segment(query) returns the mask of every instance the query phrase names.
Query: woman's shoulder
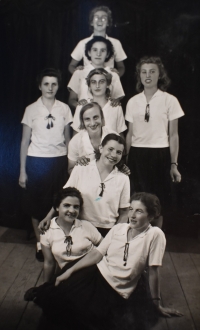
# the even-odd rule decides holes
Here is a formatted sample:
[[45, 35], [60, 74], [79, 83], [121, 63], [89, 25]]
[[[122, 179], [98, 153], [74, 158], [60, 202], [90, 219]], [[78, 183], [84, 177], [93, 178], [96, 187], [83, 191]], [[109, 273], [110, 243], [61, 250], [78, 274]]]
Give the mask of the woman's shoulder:
[[26, 107], [25, 111], [35, 110], [39, 109], [37, 108], [44, 105], [43, 104], [41, 98], [42, 97], [39, 98], [34, 102], [30, 104]]
[[155, 226], [150, 226], [149, 233], [153, 235], [154, 237], [159, 236], [163, 237], [164, 239], [165, 237], [165, 235], [163, 231], [159, 227]]

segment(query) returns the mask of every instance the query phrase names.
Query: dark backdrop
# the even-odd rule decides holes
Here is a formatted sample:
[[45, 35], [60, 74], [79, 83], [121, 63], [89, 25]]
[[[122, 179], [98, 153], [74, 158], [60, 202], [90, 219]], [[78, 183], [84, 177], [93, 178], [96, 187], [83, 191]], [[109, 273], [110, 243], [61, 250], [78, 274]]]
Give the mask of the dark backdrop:
[[79, 40], [90, 35], [88, 23], [88, 14], [91, 8], [100, 4], [108, 5], [113, 12], [114, 24], [110, 35], [121, 40], [128, 58], [125, 62], [126, 72], [122, 80], [126, 95], [123, 104], [124, 109], [128, 99], [135, 94], [135, 64], [141, 56], [153, 54], [161, 57], [167, 69], [172, 82], [169, 92], [178, 97], [186, 116], [180, 120], [179, 130], [180, 136], [180, 144], [179, 167], [183, 177], [181, 185], [173, 187], [173, 194], [179, 215], [187, 220], [187, 216], [200, 212], [200, 189], [199, 184], [200, 154], [199, 150], [200, 110], [199, 102], [200, 48], [199, 38], [200, 32], [200, 6], [196, 0], [119, 0], [102, 1], [88, 0], [0, 0], [1, 61], [0, 92], [1, 90], [0, 105], [0, 208], [1, 215], [0, 224], [8, 226], [23, 227], [25, 222], [25, 216], [21, 210], [21, 190], [18, 186], [19, 166], [19, 154], [21, 135], [21, 126], [20, 122], [26, 106], [34, 101], [40, 96], [35, 81], [37, 72], [42, 68], [51, 66], [59, 68], [63, 74], [63, 82], [57, 98], [67, 103], [68, 95], [66, 86], [70, 76], [67, 69], [70, 59], [70, 54]]

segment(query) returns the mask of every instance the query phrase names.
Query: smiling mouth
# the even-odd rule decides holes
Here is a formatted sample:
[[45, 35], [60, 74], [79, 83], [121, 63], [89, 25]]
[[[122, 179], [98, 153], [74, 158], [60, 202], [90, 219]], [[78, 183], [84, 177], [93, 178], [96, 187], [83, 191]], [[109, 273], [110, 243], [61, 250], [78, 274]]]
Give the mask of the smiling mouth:
[[111, 158], [107, 157], [107, 159], [111, 162], [116, 162], [118, 160]]
[[149, 83], [153, 80], [149, 79], [146, 79], [145, 82], [147, 83]]

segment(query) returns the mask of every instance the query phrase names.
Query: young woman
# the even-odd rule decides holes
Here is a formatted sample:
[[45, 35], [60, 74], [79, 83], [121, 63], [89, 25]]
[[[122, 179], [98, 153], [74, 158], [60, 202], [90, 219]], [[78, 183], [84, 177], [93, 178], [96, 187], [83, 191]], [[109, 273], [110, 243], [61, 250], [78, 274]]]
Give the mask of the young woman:
[[[129, 205], [130, 189], [129, 178], [118, 170], [116, 166], [121, 161], [125, 146], [125, 142], [119, 135], [113, 134], [107, 134], [104, 138], [100, 147], [100, 159], [91, 161], [87, 166], [75, 166], [65, 187], [69, 186], [73, 186], [80, 190], [84, 199], [84, 206], [80, 216], [81, 218], [90, 222], [98, 229], [103, 236], [118, 222], [127, 222], [127, 214]], [[54, 209], [51, 210], [45, 219], [40, 224], [40, 229], [45, 230], [46, 226], [54, 213]]]
[[[144, 324], [148, 321], [146, 316], [155, 317], [161, 315], [167, 317], [172, 315], [181, 316], [181, 313], [171, 308], [166, 308], [161, 305], [159, 278], [159, 268], [162, 264], [162, 260], [165, 249], [166, 240], [163, 232], [159, 228], [150, 226], [150, 222], [160, 214], [160, 204], [158, 198], [154, 195], [146, 193], [137, 193], [132, 196], [128, 218], [129, 218], [129, 223], [118, 224], [112, 228], [97, 248], [92, 251], [56, 279], [55, 287], [50, 296], [46, 295], [44, 300], [43, 296], [38, 296], [36, 302], [41, 306], [48, 317], [62, 323], [66, 322], [66, 318], [73, 330], [77, 327], [76, 321], [86, 329], [145, 329]], [[141, 286], [141, 282], [140, 278], [147, 265], [149, 269], [149, 285], [146, 290]]]
[[70, 80], [68, 86], [70, 92], [69, 99], [69, 104], [74, 110], [78, 104], [82, 105], [86, 104], [88, 98], [92, 98], [92, 96], [89, 92], [88, 87], [85, 80], [88, 75], [90, 71], [96, 68], [105, 68], [106, 71], [112, 74], [111, 92], [112, 106], [116, 106], [119, 105], [120, 101], [124, 96], [124, 92], [118, 75], [116, 72], [111, 72], [110, 68], [105, 66], [105, 61], [113, 56], [113, 47], [110, 41], [100, 36], [96, 36], [86, 43], [85, 53], [87, 57], [92, 63], [85, 66], [83, 70], [76, 70]]
[[[114, 50], [114, 55], [106, 62], [106, 66], [111, 67], [109, 68], [114, 68], [114, 60], [120, 77], [124, 74], [125, 70], [124, 61], [127, 57], [125, 53], [119, 40], [106, 36], [106, 30], [112, 26], [112, 13], [110, 9], [106, 6], [98, 6], [91, 10], [89, 17], [89, 23], [93, 30], [93, 34], [88, 38], [81, 40], [78, 44], [73, 51], [71, 55], [72, 59], [69, 65], [69, 70], [72, 75], [77, 68], [84, 68], [82, 67], [76, 67], [83, 58], [83, 64], [85, 65], [89, 64], [88, 58], [86, 57], [84, 52], [86, 43], [90, 40], [95, 36], [101, 36], [110, 40], [113, 46]], [[114, 70], [116, 69], [111, 69]]]
[[[61, 273], [65, 271], [79, 260], [86, 254], [90, 252], [93, 248], [99, 244], [102, 239], [101, 235], [94, 226], [87, 221], [82, 220], [78, 220], [79, 213], [83, 205], [83, 199], [80, 192], [75, 188], [69, 187], [59, 191], [54, 198], [54, 207], [58, 213], [58, 217], [52, 219], [48, 231], [43, 235], [41, 235], [40, 241], [42, 246], [42, 250], [44, 255], [44, 270], [43, 268], [44, 283], [49, 282], [55, 282], [56, 261], [58, 265]], [[43, 290], [48, 285], [46, 284], [36, 288], [29, 289], [25, 295], [25, 300], [33, 299], [39, 290]]]
[[178, 152], [179, 148], [178, 127], [178, 119], [184, 114], [177, 99], [172, 95], [167, 93], [166, 90], [169, 84], [169, 79], [160, 58], [158, 57], [142, 57], [136, 67], [137, 75], [137, 89], [140, 93], [129, 100], [126, 111], [125, 119], [129, 122], [128, 131], [126, 139], [126, 150], [128, 154], [128, 165], [131, 171], [131, 179], [134, 191], [144, 191], [154, 193], [160, 197], [164, 209], [170, 194], [170, 175], [173, 182], [181, 182], [181, 175], [178, 169]]
[[[121, 105], [114, 107], [111, 106], [110, 95], [110, 90], [109, 86], [111, 85], [112, 79], [112, 75], [108, 73], [105, 69], [101, 68], [91, 70], [86, 79], [89, 90], [92, 95], [92, 99], [89, 99], [89, 101], [97, 102], [102, 108], [105, 120], [105, 125], [114, 131], [122, 135], [127, 128], [125, 124], [125, 121]], [[79, 132], [80, 121], [79, 117], [82, 106], [78, 105], [75, 112], [72, 125], [71, 125], [76, 132]]]
[[42, 95], [37, 101], [26, 108], [24, 116], [22, 120], [23, 128], [20, 157], [20, 170], [19, 185], [25, 189], [25, 199], [24, 204], [26, 212], [31, 215], [33, 226], [37, 240], [37, 247], [36, 258], [41, 261], [43, 260], [40, 243], [40, 237], [38, 229], [38, 223], [42, 220], [52, 204], [52, 200], [53, 194], [61, 188], [66, 181], [67, 177], [67, 149], [69, 140], [70, 124], [72, 121], [71, 111], [67, 105], [55, 99], [57, 91], [61, 82], [61, 75], [59, 71], [55, 69], [49, 68], [42, 71], [38, 76], [37, 82]]

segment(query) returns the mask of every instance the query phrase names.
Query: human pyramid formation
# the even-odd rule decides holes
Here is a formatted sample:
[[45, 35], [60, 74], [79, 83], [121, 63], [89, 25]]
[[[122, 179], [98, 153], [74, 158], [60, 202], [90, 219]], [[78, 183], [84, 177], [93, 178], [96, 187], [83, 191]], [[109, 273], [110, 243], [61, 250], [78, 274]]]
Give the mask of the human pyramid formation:
[[[67, 329], [119, 329], [146, 329], [144, 325], [156, 321], [159, 314], [168, 317], [172, 315], [181, 316], [180, 312], [162, 306], [159, 283], [159, 268], [162, 264], [166, 241], [161, 227], [162, 223], [160, 200], [165, 204], [169, 191], [169, 181], [180, 182], [181, 178], [177, 164], [179, 144], [178, 135], [178, 118], [184, 115], [177, 99], [166, 91], [170, 81], [159, 57], [144, 57], [139, 60], [136, 69], [138, 94], [128, 101], [125, 117], [120, 102], [124, 95], [120, 79], [126, 70], [123, 61], [127, 58], [119, 40], [106, 36], [106, 29], [112, 25], [112, 13], [107, 6], [93, 8], [89, 17], [90, 25], [93, 29], [93, 35], [80, 41], [72, 53], [72, 59], [68, 70], [73, 74], [68, 84], [69, 96], [69, 105], [54, 99], [61, 82], [61, 75], [59, 70], [52, 68], [44, 69], [38, 76], [38, 85], [42, 95], [37, 101], [26, 108], [22, 121], [23, 129], [20, 158], [21, 162], [19, 185], [25, 189], [24, 200], [26, 212], [30, 214], [37, 241], [36, 257], [40, 261], [44, 261], [44, 284], [37, 288], [31, 288], [25, 294], [25, 300], [33, 301], [42, 307], [45, 315], [61, 326], [67, 324]], [[124, 134], [127, 129], [125, 118], [129, 124], [125, 142]], [[73, 136], [70, 140], [70, 124], [73, 129]], [[82, 58], [84, 66], [78, 66]], [[70, 107], [75, 112], [72, 118]]]

